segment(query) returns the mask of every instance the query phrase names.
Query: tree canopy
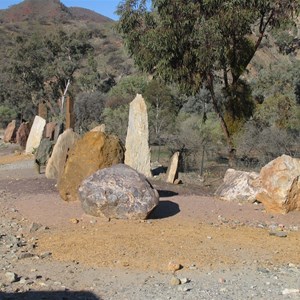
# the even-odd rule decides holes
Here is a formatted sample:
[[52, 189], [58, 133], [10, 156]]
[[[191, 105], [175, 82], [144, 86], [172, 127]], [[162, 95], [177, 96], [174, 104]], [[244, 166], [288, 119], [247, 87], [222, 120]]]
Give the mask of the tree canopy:
[[[186, 93], [195, 94], [203, 87], [209, 89], [214, 109], [221, 123], [230, 151], [233, 147], [232, 134], [228, 122], [240, 117], [236, 113], [246, 118], [251, 115], [251, 102], [248, 97], [249, 93], [247, 86], [241, 78], [255, 54], [268, 30], [289, 22], [297, 14], [300, 4], [300, 0], [275, 0], [271, 1], [263, 0], [209, 0], [205, 1], [201, 0], [152, 0], [152, 10], [148, 9], [146, 0], [125, 0], [120, 3], [117, 12], [120, 17], [117, 27], [123, 38], [130, 54], [139, 68], [144, 71], [149, 72], [168, 82], [177, 82]], [[215, 96], [215, 83], [221, 83], [223, 88], [224, 103], [219, 103]], [[234, 109], [237, 102], [239, 109]], [[241, 114], [241, 112], [245, 107], [245, 112]]]

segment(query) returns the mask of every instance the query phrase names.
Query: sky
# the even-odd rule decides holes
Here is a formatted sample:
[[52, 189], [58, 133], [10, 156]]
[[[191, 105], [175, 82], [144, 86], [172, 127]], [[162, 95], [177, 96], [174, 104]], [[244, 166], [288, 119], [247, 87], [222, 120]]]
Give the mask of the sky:
[[[86, 8], [97, 12], [114, 20], [118, 20], [118, 16], [113, 13], [116, 11], [117, 4], [122, 1], [120, 0], [61, 0], [61, 1], [64, 5], [68, 7], [73, 6]], [[5, 9], [12, 5], [14, 5], [23, 2], [22, 0], [0, 0], [0, 9]]]

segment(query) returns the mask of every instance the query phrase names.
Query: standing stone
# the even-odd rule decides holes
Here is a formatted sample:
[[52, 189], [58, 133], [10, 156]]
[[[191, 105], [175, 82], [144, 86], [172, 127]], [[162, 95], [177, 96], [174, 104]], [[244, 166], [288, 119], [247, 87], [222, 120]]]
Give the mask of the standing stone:
[[294, 210], [300, 210], [300, 159], [294, 158], [287, 155], [282, 155], [269, 163], [261, 169], [258, 184], [262, 187], [263, 191], [257, 194], [256, 199], [265, 206], [266, 211], [277, 213], [287, 213]]
[[60, 134], [62, 134], [64, 131], [64, 124], [61, 122], [57, 123], [57, 124], [55, 128], [54, 137], [54, 142], [56, 142]]
[[159, 201], [159, 196], [157, 191], [153, 188], [144, 175], [143, 175], [126, 165], [122, 164], [118, 164], [108, 168], [99, 170], [83, 181], [79, 189], [79, 195], [82, 205], [83, 210], [87, 213], [97, 217], [104, 216], [107, 218], [126, 219], [145, 219], [149, 214], [157, 205]]
[[241, 171], [233, 169], [228, 169], [225, 174], [223, 182], [218, 188], [215, 193], [221, 200], [233, 202], [245, 202], [252, 203], [256, 201], [256, 196], [261, 190], [260, 186], [255, 182], [259, 178], [259, 174], [255, 172], [249, 172]]
[[14, 141], [15, 140], [16, 132], [16, 120], [12, 120], [7, 126], [5, 130], [3, 140], [5, 143], [9, 143]]
[[147, 106], [141, 94], [137, 94], [136, 98], [130, 103], [129, 118], [126, 141], [125, 163], [129, 166], [148, 177], [152, 177], [150, 166], [150, 150], [148, 140], [149, 136]]
[[176, 179], [177, 179], [178, 173], [177, 171], [178, 169], [179, 156], [180, 154], [179, 152], [175, 152], [171, 158], [168, 168], [166, 178], [166, 182], [171, 183], [173, 184]]
[[73, 148], [76, 142], [79, 138], [79, 137], [72, 129], [68, 129], [58, 137], [56, 144], [55, 144], [53, 149], [52, 154], [47, 164], [45, 172], [45, 176], [49, 179], [56, 179], [58, 183], [63, 173], [64, 168], [66, 163], [69, 151]]
[[38, 116], [35, 117], [35, 118], [29, 134], [28, 140], [27, 140], [25, 152], [28, 153], [33, 153], [34, 149], [37, 149], [41, 141], [43, 134], [44, 128], [46, 124], [46, 120]]
[[68, 96], [66, 100], [66, 129], [73, 128], [74, 128], [75, 124], [75, 119], [74, 110], [73, 105], [74, 107], [74, 101]]
[[16, 143], [20, 145], [23, 148], [27, 147], [26, 146], [27, 141], [30, 131], [30, 127], [28, 122], [23, 122], [18, 129], [16, 135]]
[[42, 103], [39, 103], [38, 108], [38, 116], [39, 116], [44, 119], [47, 120], [48, 114], [48, 112], [46, 104], [44, 102], [40, 102]]
[[51, 140], [52, 142], [54, 139], [55, 130], [57, 123], [55, 122], [50, 122], [46, 124], [45, 131], [45, 138], [47, 138]]
[[65, 165], [64, 171], [58, 184], [59, 192], [62, 198], [66, 201], [73, 201], [78, 200], [78, 188], [83, 180], [98, 170], [104, 168], [109, 167], [115, 164], [122, 163], [124, 160], [124, 150], [120, 140], [116, 137], [107, 135], [101, 132], [88, 132], [79, 140], [76, 143], [69, 153], [69, 156]]

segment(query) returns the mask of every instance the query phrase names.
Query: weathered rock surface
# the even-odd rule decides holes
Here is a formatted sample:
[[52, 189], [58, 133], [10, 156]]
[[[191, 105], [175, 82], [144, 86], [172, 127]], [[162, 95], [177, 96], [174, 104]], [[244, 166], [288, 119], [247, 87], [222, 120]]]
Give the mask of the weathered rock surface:
[[233, 169], [228, 169], [225, 174], [223, 181], [224, 181], [222, 185], [216, 190], [215, 195], [221, 199], [226, 201], [243, 202], [248, 202], [253, 203], [256, 199], [256, 195], [261, 190], [259, 185], [255, 181], [259, 176], [259, 174], [255, 172], [248, 172], [240, 171]]
[[16, 135], [16, 143], [20, 145], [23, 148], [27, 147], [26, 146], [27, 141], [30, 131], [30, 127], [28, 123], [23, 122], [18, 129]]
[[7, 126], [5, 130], [3, 140], [5, 143], [9, 143], [14, 141], [15, 140], [16, 132], [16, 120], [12, 120]]
[[90, 131], [95, 132], [99, 131], [105, 133], [106, 128], [105, 124], [100, 124], [102, 125], [99, 125], [90, 130]]
[[52, 154], [47, 164], [45, 172], [46, 177], [50, 179], [56, 179], [58, 183], [63, 173], [64, 168], [66, 163], [69, 151], [73, 148], [76, 142], [79, 138], [79, 136], [71, 129], [67, 129], [60, 135], [59, 136], [55, 145], [53, 149]]
[[29, 136], [27, 140], [25, 152], [28, 153], [33, 153], [34, 149], [37, 149], [41, 141], [43, 134], [44, 128], [46, 124], [46, 120], [38, 116], [35, 117], [35, 118], [29, 134]]
[[177, 174], [179, 158], [180, 153], [179, 152], [175, 152], [171, 158], [167, 171], [166, 178], [166, 182], [170, 183], [174, 183], [175, 179], [177, 179], [178, 172]]
[[108, 218], [125, 219], [145, 219], [148, 215], [159, 202], [159, 197], [158, 193], [151, 185], [144, 176], [125, 164], [119, 164], [98, 171], [83, 181], [79, 189], [79, 195], [84, 211], [88, 214], [95, 216], [104, 216]]
[[50, 122], [46, 124], [45, 131], [45, 137], [51, 139], [49, 140], [54, 140], [55, 130], [57, 123], [55, 122]]
[[78, 200], [78, 190], [79, 186], [84, 179], [98, 170], [120, 163], [124, 162], [124, 149], [120, 141], [117, 137], [107, 135], [101, 132], [88, 132], [81, 139], [76, 142], [75, 147], [70, 150], [68, 159], [65, 165], [64, 171], [58, 184], [60, 196], [67, 201], [73, 201]]
[[264, 189], [256, 195], [257, 200], [263, 204], [267, 212], [282, 213], [287, 213], [294, 210], [300, 210], [300, 159], [293, 158], [287, 155], [282, 155], [269, 163], [261, 169], [259, 178], [257, 183]]
[[151, 172], [150, 161], [150, 150], [148, 141], [149, 137], [148, 122], [147, 106], [141, 94], [137, 94], [136, 98], [130, 103], [129, 117], [127, 133], [125, 148], [126, 148], [125, 157], [125, 163], [129, 166], [148, 177], [152, 176]]

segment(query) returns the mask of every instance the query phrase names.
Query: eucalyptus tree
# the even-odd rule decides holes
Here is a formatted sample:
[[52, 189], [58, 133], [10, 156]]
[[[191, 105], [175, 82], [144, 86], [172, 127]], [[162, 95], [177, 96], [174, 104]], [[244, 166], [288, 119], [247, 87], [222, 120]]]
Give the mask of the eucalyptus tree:
[[[203, 87], [209, 90], [213, 107], [217, 115], [226, 138], [230, 154], [234, 149], [232, 136], [234, 131], [230, 128], [230, 122], [235, 118], [249, 118], [252, 112], [253, 104], [248, 96], [250, 92], [242, 77], [269, 29], [290, 21], [297, 14], [300, 4], [300, 0], [188, 0], [153, 0], [151, 10], [147, 0], [125, 0], [119, 4], [117, 12], [120, 17], [117, 27], [123, 38], [130, 54], [139, 68], [156, 76], [168, 82], [177, 82], [186, 93], [195, 94]], [[215, 84], [220, 82], [223, 88], [224, 103], [219, 102], [215, 94]]]

